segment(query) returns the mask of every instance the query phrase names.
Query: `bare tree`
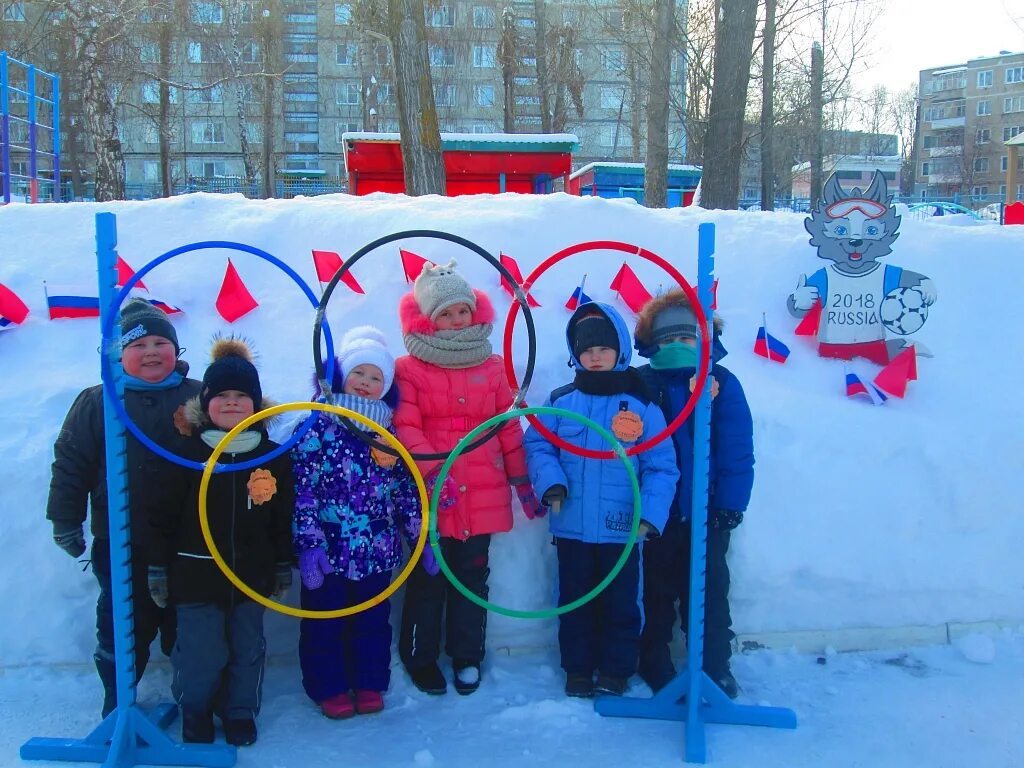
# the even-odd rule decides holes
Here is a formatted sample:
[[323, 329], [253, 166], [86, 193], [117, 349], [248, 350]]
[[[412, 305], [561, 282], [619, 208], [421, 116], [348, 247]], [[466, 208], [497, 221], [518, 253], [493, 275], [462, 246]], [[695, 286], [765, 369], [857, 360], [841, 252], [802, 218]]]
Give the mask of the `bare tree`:
[[674, 9], [676, 0], [654, 0], [655, 19], [647, 113], [647, 150], [645, 162], [644, 205], [648, 207], [666, 207], [667, 201], [669, 88], [671, 69], [671, 36], [675, 28]]
[[402, 146], [403, 166], [406, 192], [410, 195], [445, 194], [446, 183], [437, 114], [427, 51], [423, 0], [389, 0], [387, 25], [394, 64]]
[[502, 70], [504, 132], [513, 133], [515, 129], [515, 101], [514, 86], [519, 67], [518, 38], [514, 7], [510, 5], [502, 8], [502, 33], [498, 46], [497, 57]]
[[905, 196], [913, 193], [915, 145], [918, 117], [918, 97], [916, 84], [911, 84], [892, 95], [889, 104], [889, 118], [900, 142], [901, 164], [901, 176], [900, 193]]
[[761, 117], [761, 143], [760, 147], [761, 165], [761, 210], [774, 210], [775, 189], [774, 132], [775, 112], [774, 108], [775, 58], [775, 33], [777, 4], [776, 0], [765, 0], [765, 18], [762, 42], [762, 94]]
[[740, 163], [753, 41], [757, 17], [757, 0], [720, 0], [715, 35], [715, 48], [714, 77], [705, 150], [705, 159], [702, 180], [701, 206], [707, 208], [735, 209], [738, 203]]

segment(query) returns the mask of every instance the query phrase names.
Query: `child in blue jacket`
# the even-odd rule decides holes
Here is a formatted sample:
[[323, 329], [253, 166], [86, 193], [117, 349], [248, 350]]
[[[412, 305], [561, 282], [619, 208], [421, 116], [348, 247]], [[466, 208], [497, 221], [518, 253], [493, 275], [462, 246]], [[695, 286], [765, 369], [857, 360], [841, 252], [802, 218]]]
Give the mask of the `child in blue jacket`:
[[[732, 632], [728, 598], [730, 575], [726, 558], [732, 530], [741, 522], [751, 496], [754, 458], [751, 414], [741, 384], [730, 371], [718, 363], [726, 353], [720, 342], [721, 320], [713, 318], [712, 364], [710, 380], [712, 403], [705, 609], [704, 670], [731, 699], [738, 695], [738, 686], [730, 668]], [[672, 435], [681, 476], [668, 522], [659, 539], [648, 543], [644, 551], [644, 601], [645, 625], [642, 634], [639, 673], [655, 692], [676, 676], [669, 649], [675, 618], [675, 602], [679, 600], [679, 614], [684, 632], [687, 627], [693, 478], [693, 420], [692, 416]], [[646, 303], [638, 318], [635, 332], [638, 354], [650, 359], [650, 365], [638, 369], [653, 399], [662, 408], [666, 420], [671, 421], [687, 403], [698, 362], [696, 317], [686, 295], [676, 288]]]
[[[553, 513], [548, 519], [557, 549], [559, 576], [559, 605], [565, 605], [592, 590], [610, 571], [628, 538], [634, 515], [634, 497], [627, 471], [620, 460], [588, 459], [557, 448], [533, 427], [527, 431], [524, 442], [531, 481]], [[612, 432], [626, 449], [657, 434], [667, 426], [660, 409], [649, 401], [637, 372], [629, 367], [631, 355], [630, 338], [623, 319], [611, 306], [588, 301], [576, 310], [567, 325], [567, 342], [576, 374], [573, 382], [554, 391], [546, 404], [582, 414]], [[629, 677], [636, 671], [641, 625], [638, 551], [634, 548], [621, 571], [603, 592], [582, 607], [560, 616], [559, 637], [561, 664], [566, 674], [566, 695], [587, 698], [597, 693], [620, 695], [625, 692]], [[630, 459], [640, 482], [642, 509], [641, 536], [657, 535], [665, 525], [679, 476], [671, 443], [666, 441]], [[562, 439], [578, 447], [605, 451], [611, 447], [601, 435], [576, 420], [542, 415], [541, 422]]]

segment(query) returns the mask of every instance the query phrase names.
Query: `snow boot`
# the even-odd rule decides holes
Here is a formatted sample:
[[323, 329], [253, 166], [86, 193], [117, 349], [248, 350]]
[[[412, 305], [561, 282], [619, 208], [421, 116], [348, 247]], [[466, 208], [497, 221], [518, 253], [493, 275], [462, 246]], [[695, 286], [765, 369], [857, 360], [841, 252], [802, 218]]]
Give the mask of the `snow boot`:
[[364, 715], [377, 713], [383, 710], [384, 706], [384, 702], [382, 692], [373, 690], [357, 690], [355, 693], [355, 711], [359, 714]]
[[222, 721], [226, 743], [236, 746], [248, 746], [254, 744], [257, 739], [257, 731], [254, 719], [250, 718], [230, 718]]
[[447, 689], [447, 683], [439, 667], [434, 661], [426, 665], [409, 669], [407, 670], [413, 683], [420, 691], [432, 695], [441, 695], [446, 693]]
[[574, 698], [593, 698], [594, 694], [594, 683], [592, 674], [577, 673], [567, 674], [565, 689], [566, 696]]
[[595, 695], [608, 695], [621, 696], [626, 692], [629, 678], [599, 673], [594, 688]]
[[728, 669], [722, 674], [712, 678], [721, 690], [731, 699], [736, 699], [739, 694], [740, 688], [735, 678]]
[[319, 703], [321, 710], [326, 717], [339, 720], [353, 717], [355, 713], [353, 702], [348, 692], [344, 692]]
[[481, 680], [480, 668], [478, 663], [469, 661], [458, 660], [453, 663], [454, 681], [454, 685], [457, 692], [461, 695], [468, 695], [476, 691], [479, 687]]
[[183, 711], [182, 716], [182, 741], [186, 743], [213, 743], [215, 734], [212, 712], [195, 712]]

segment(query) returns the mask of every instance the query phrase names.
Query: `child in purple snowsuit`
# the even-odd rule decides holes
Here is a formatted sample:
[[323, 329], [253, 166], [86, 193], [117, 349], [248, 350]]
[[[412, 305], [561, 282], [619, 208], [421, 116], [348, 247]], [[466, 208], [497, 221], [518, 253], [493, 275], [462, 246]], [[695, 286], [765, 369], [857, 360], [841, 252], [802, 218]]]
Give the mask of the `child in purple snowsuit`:
[[[416, 485], [404, 463], [370, 446], [351, 431], [364, 428], [353, 420], [343, 425], [340, 417], [324, 411], [292, 451], [295, 481], [294, 539], [302, 582], [301, 608], [324, 611], [351, 606], [379, 595], [390, 583], [392, 572], [403, 560], [400, 528], [412, 546], [420, 533], [421, 511]], [[348, 617], [301, 620], [299, 653], [305, 691], [328, 718], [339, 719], [381, 711], [384, 705], [382, 693], [389, 688], [392, 633], [388, 600]], [[392, 410], [398, 402], [394, 382], [394, 361], [384, 343], [384, 336], [372, 326], [350, 329], [341, 343], [332, 384], [333, 402], [363, 415], [391, 431]], [[424, 567], [436, 568], [428, 546], [424, 553]]]

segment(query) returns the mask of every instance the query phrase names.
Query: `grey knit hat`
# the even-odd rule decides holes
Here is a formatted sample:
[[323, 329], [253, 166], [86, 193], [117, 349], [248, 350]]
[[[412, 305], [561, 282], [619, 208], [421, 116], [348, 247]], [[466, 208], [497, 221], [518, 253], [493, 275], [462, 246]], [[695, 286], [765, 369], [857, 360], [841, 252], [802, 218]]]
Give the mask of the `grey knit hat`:
[[154, 335], [170, 340], [175, 346], [176, 353], [180, 352], [176, 331], [164, 312], [143, 299], [135, 297], [129, 300], [122, 309], [119, 316], [119, 322], [121, 333], [121, 344], [122, 348], [134, 341], [145, 336]]
[[456, 261], [452, 258], [447, 265], [432, 266], [424, 264], [422, 272], [414, 282], [413, 293], [421, 312], [429, 317], [432, 322], [447, 308], [456, 304], [465, 303], [475, 312], [476, 308], [476, 299], [472, 289], [465, 279], [455, 272]]
[[660, 343], [666, 339], [676, 337], [697, 338], [697, 321], [695, 313], [689, 306], [670, 305], [658, 312], [654, 317], [651, 324], [651, 335], [653, 343]]

